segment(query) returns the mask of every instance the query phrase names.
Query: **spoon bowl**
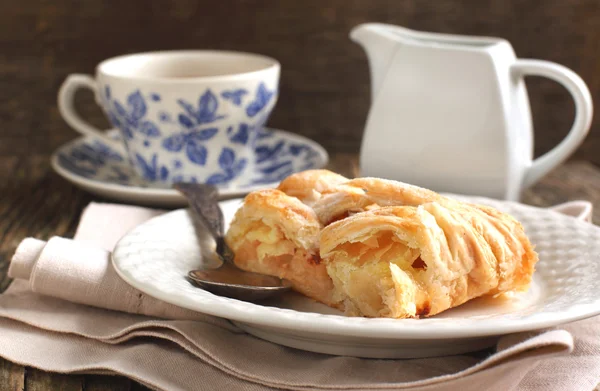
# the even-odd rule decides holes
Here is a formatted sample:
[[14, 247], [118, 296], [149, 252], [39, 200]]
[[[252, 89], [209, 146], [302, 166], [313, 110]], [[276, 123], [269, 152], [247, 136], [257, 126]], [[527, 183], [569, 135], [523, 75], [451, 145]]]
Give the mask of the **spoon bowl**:
[[252, 302], [265, 299], [282, 293], [291, 290], [291, 282], [276, 277], [243, 271], [228, 264], [225, 264], [217, 269], [197, 270], [193, 270], [188, 273], [188, 277], [196, 285], [208, 291], [218, 295]]

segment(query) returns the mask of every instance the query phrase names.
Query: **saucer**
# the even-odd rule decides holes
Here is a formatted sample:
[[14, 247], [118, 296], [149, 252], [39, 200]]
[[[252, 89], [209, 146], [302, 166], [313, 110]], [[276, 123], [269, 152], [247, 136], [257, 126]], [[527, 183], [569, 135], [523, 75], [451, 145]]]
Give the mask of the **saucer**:
[[[51, 157], [51, 163], [54, 170], [60, 175], [77, 186], [93, 194], [110, 199], [130, 203], [167, 207], [184, 206], [188, 204], [178, 191], [168, 188], [160, 188], [153, 184], [146, 182], [135, 174], [123, 152], [114, 149], [92, 137], [80, 137], [60, 147]], [[254, 151], [255, 164], [251, 172], [247, 173], [237, 184], [219, 188], [221, 198], [239, 197], [258, 189], [274, 187], [284, 178], [299, 171], [324, 167], [328, 161], [328, 155], [324, 148], [310, 139], [284, 131], [267, 128], [259, 134]], [[118, 129], [112, 129], [106, 133], [117, 141], [121, 137]]]

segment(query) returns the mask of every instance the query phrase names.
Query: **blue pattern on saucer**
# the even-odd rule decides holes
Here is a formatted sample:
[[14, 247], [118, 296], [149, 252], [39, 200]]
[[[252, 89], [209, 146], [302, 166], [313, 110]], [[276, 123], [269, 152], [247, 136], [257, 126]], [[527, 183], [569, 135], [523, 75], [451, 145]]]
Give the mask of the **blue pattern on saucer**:
[[[327, 162], [327, 154], [322, 150], [318, 150], [312, 145], [284, 132], [265, 129], [257, 132], [254, 148], [254, 164], [251, 171], [245, 173], [233, 183], [229, 180], [243, 170], [248, 162], [244, 159], [236, 159], [234, 153], [227, 147], [222, 150], [219, 157], [220, 171], [209, 177], [207, 182], [214, 184], [224, 189], [234, 188], [239, 189], [255, 187], [259, 185], [270, 185], [278, 182], [293, 173], [309, 169], [322, 168]], [[140, 178], [133, 170], [124, 154], [113, 149], [102, 142], [91, 138], [81, 138], [62, 147], [57, 155], [59, 165], [71, 173], [91, 180], [128, 186], [159, 188], [158, 184], [152, 182], [169, 174], [166, 167], [157, 165], [156, 159], [145, 159], [138, 155], [136, 165], [143, 167], [145, 179]], [[247, 137], [245, 129], [229, 129], [228, 132], [232, 140], [237, 138], [241, 143]], [[180, 178], [174, 177], [174, 182], [181, 181], [198, 182], [198, 177]], [[116, 129], [109, 133], [112, 138], [119, 140], [122, 136]], [[175, 158], [172, 163], [172, 167], [177, 167], [182, 163]], [[185, 136], [177, 142], [183, 145]]]

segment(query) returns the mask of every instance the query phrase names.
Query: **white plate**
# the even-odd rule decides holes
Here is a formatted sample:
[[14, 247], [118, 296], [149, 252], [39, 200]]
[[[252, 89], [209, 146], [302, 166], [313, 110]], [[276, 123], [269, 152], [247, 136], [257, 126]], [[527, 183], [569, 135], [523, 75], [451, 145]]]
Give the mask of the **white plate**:
[[[600, 228], [553, 211], [512, 203], [476, 198], [477, 202], [489, 204], [513, 215], [522, 222], [540, 257], [530, 290], [509, 300], [480, 298], [431, 318], [421, 319], [372, 319], [347, 317], [338, 311], [294, 293], [266, 303], [254, 304], [217, 296], [193, 286], [186, 280], [187, 271], [202, 266], [201, 249], [191, 219], [186, 210], [178, 210], [153, 219], [138, 227], [121, 239], [113, 253], [113, 263], [120, 276], [131, 285], [152, 296], [170, 303], [201, 312], [229, 319], [248, 332], [261, 338], [291, 347], [330, 354], [385, 358], [421, 357], [461, 353], [491, 346], [499, 335], [548, 327], [600, 314], [600, 265], [597, 258], [600, 253]], [[221, 203], [227, 222], [240, 204], [240, 200], [229, 200]]]
[[[80, 137], [60, 147], [51, 157], [51, 165], [57, 173], [74, 184], [94, 194], [107, 198], [130, 203], [171, 207], [188, 205], [185, 199], [178, 191], [168, 188], [159, 188], [150, 183], [146, 183], [135, 175], [124, 154], [91, 137]], [[263, 188], [274, 187], [285, 177], [296, 172], [324, 167], [328, 161], [328, 155], [324, 148], [317, 143], [302, 136], [280, 130], [268, 129], [268, 132], [262, 132], [255, 146], [255, 164], [252, 172], [245, 174], [241, 181], [233, 187], [220, 187], [220, 197], [225, 198], [240, 197], [251, 191]], [[117, 140], [121, 137], [117, 129], [109, 130], [109, 135]]]

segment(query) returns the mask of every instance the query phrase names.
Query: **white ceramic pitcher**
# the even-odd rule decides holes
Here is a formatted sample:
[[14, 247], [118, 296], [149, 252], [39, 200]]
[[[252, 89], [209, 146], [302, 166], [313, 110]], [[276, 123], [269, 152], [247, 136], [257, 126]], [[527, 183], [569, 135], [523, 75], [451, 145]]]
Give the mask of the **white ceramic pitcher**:
[[[533, 184], [570, 155], [584, 139], [590, 127], [593, 113], [590, 93], [582, 79], [568, 68], [551, 62], [517, 58], [509, 42], [496, 38], [461, 36], [419, 32], [396, 26], [372, 23], [356, 26], [350, 37], [366, 50], [371, 71], [372, 101], [361, 149], [360, 163], [361, 175], [390, 178], [440, 191], [487, 196], [501, 199], [518, 200], [521, 190]], [[553, 149], [533, 161], [533, 141], [531, 115], [524, 79], [526, 75], [545, 76], [565, 86], [574, 99], [576, 115], [573, 125], [567, 137]]]

